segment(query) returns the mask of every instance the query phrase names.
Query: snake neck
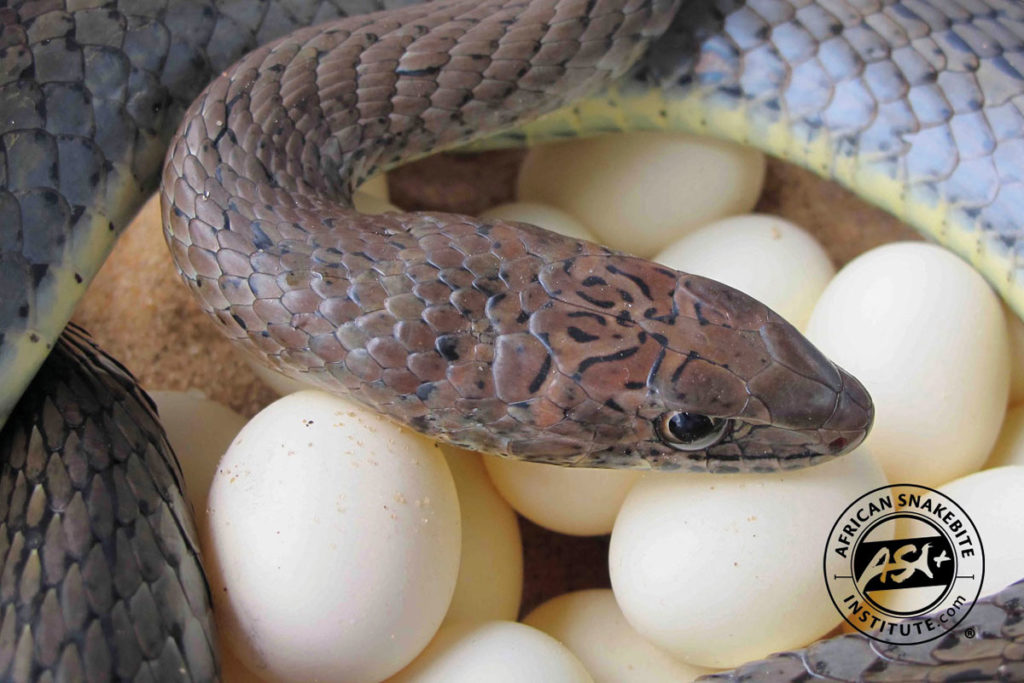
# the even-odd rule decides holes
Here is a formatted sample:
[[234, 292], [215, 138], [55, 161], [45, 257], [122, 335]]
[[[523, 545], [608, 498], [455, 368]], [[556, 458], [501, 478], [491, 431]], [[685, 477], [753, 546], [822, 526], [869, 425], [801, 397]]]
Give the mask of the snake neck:
[[[288, 372], [354, 398], [427, 434], [461, 445], [535, 460], [595, 466], [712, 469], [776, 468], [817, 462], [858, 444], [871, 421], [870, 400], [859, 386], [762, 305], [733, 290], [529, 226], [444, 214], [359, 215], [346, 206], [354, 182], [385, 165], [469, 139], [550, 110], [618, 78], [667, 23], [672, 6], [645, 3], [459, 2], [433, 4], [304, 30], [255, 52], [211, 85], [189, 110], [164, 169], [163, 206], [167, 240], [183, 278], [230, 339]], [[681, 455], [655, 426], [674, 410], [744, 421], [721, 441]], [[790, 400], [795, 385], [802, 400]]]
[[[476, 3], [459, 0], [347, 20], [303, 31], [253, 52], [205, 91], [188, 112], [165, 165], [163, 203], [167, 240], [185, 282], [232, 339], [284, 369], [359, 400], [432, 434], [466, 445], [508, 452], [511, 433], [528, 442], [532, 430], [514, 420], [498, 430], [478, 426], [508, 408], [494, 381], [497, 330], [486, 306], [499, 293], [520, 305], [519, 328], [550, 297], [537, 282], [542, 266], [597, 248], [535, 230], [442, 214], [362, 216], [346, 207], [352, 187], [377, 169], [540, 114], [618, 77], [667, 23], [672, 6], [645, 2], [561, 4], [548, 1]], [[455, 416], [456, 409], [475, 412], [477, 417]], [[574, 439], [576, 453], [590, 446]]]
[[555, 112], [483, 146], [519, 145], [611, 131], [656, 130], [686, 131], [736, 141], [807, 168], [850, 189], [963, 257], [980, 271], [1018, 314], [1024, 316], [1024, 247], [1020, 219], [1024, 204], [1024, 14], [1018, 4], [989, 0], [955, 7], [939, 0], [894, 0], [840, 5], [783, 0], [776, 2], [737, 2], [733, 0], [697, 0], [684, 5], [665, 32], [626, 77], [603, 92]]

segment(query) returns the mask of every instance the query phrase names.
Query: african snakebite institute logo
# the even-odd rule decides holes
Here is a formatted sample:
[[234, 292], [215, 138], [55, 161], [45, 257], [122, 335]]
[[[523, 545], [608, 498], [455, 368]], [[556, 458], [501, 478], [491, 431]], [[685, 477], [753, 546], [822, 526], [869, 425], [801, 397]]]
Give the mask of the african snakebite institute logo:
[[983, 548], [977, 530], [965, 511], [946, 495], [929, 488], [906, 483], [875, 489], [860, 497], [843, 512], [833, 527], [828, 539], [824, 560], [825, 581], [833, 602], [848, 624], [871, 638], [893, 644], [909, 644], [929, 641], [939, 637], [959, 624], [971, 610], [980, 592], [984, 570]]

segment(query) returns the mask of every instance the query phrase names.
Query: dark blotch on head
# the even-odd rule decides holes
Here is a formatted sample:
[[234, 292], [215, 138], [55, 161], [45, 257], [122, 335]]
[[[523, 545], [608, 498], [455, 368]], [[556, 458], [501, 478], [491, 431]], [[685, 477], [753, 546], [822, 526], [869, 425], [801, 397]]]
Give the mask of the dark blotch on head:
[[598, 340], [600, 337], [596, 335], [592, 335], [577, 327], [573, 326], [568, 326], [567, 331], [568, 335], [577, 343], [587, 343]]

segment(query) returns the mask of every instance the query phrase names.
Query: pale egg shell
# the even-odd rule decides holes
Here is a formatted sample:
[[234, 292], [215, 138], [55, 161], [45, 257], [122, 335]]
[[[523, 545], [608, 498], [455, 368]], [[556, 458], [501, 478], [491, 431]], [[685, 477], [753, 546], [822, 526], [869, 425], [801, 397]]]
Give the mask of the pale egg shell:
[[1021, 504], [1024, 499], [1024, 466], [1016, 465], [981, 471], [947, 483], [938, 489], [959, 505], [967, 514], [977, 529], [984, 551], [984, 579], [982, 583], [981, 597], [997, 593], [1010, 584], [1024, 577], [1024, 527], [1022, 520]]
[[597, 683], [675, 683], [692, 680], [714, 670], [687, 664], [676, 659], [639, 635], [625, 619], [615, 600], [612, 590], [595, 589], [567, 593], [551, 599], [534, 609], [522, 622], [554, 637], [577, 656]]
[[592, 679], [580, 661], [557, 640], [538, 630], [518, 623], [506, 621], [445, 624], [440, 630], [432, 642], [412, 664], [392, 679], [392, 683], [521, 683], [531, 681], [550, 683], [589, 683]]
[[462, 548], [458, 579], [445, 621], [462, 621], [514, 620], [518, 617], [523, 583], [523, 550], [517, 517], [492, 484], [482, 463], [481, 454], [442, 444], [442, 450], [453, 476], [460, 503]]
[[600, 535], [610, 533], [619, 509], [629, 490], [640, 476], [640, 471], [565, 467], [485, 455], [483, 462], [497, 490], [512, 507], [526, 518], [543, 527], [561, 533], [579, 536]]
[[401, 210], [386, 200], [375, 195], [356, 191], [352, 197], [352, 204], [355, 209], [361, 213], [368, 214], [378, 214], [390, 212], [400, 212]]
[[885, 245], [865, 253], [844, 267], [823, 292], [808, 324], [807, 336], [825, 355], [859, 379], [872, 396], [876, 410], [873, 428], [865, 442], [893, 482], [936, 486], [980, 468], [994, 443], [1006, 408], [1010, 369], [1007, 329], [1000, 302], [983, 278], [960, 258], [935, 245], [914, 242]]
[[289, 394], [301, 391], [318, 389], [313, 384], [301, 381], [293, 378], [252, 359], [246, 358], [247, 363], [264, 384], [268, 386], [280, 396], [285, 396]]
[[822, 576], [822, 554], [830, 529], [846, 507], [864, 493], [887, 483], [880, 468], [863, 448], [828, 463], [804, 470], [766, 474], [717, 475], [650, 473], [637, 483], [624, 502], [612, 533], [609, 560], [612, 588], [625, 617], [640, 634], [674, 656], [697, 666], [730, 667], [782, 650], [803, 646], [836, 626], [841, 618], [829, 597]]
[[590, 241], [596, 241], [595, 236], [581, 223], [571, 215], [555, 207], [540, 203], [532, 202], [512, 202], [493, 207], [480, 214], [480, 218], [520, 222], [531, 224], [576, 239]]
[[1011, 384], [1009, 401], [1012, 406], [1024, 402], [1024, 323], [1009, 307], [1003, 307], [1008, 323], [1009, 336], [1011, 347]]
[[518, 180], [518, 199], [549, 204], [566, 211], [588, 227], [603, 245], [646, 257], [701, 225], [720, 218], [750, 211], [754, 206], [762, 188], [765, 171], [765, 157], [755, 149], [708, 138], [676, 133], [645, 132], [589, 138], [533, 147], [525, 158]]
[[187, 494], [195, 512], [197, 526], [205, 515], [207, 496], [218, 462], [240, 430], [246, 425], [246, 419], [226, 406], [206, 398], [200, 391], [148, 391], [149, 395], [157, 405], [160, 420], [181, 467], [185, 482]]
[[264, 676], [285, 681], [379, 681], [405, 666], [431, 640], [448, 607], [458, 572], [460, 545], [459, 507], [453, 480], [440, 450], [425, 438], [401, 429], [377, 414], [319, 391], [294, 393], [273, 403], [254, 417], [236, 438], [218, 467], [208, 499], [208, 522], [201, 537], [220, 635], [227, 638], [245, 666]]
[[1009, 465], [1024, 465], [1024, 405], [1018, 405], [1008, 410], [1005, 417], [997, 440], [985, 465], [986, 469], [994, 468]]
[[801, 328], [805, 325], [819, 296], [835, 273], [835, 268], [823, 247], [805, 230], [783, 219], [771, 215], [750, 214], [717, 221], [686, 236], [662, 250], [652, 259], [675, 269], [713, 279], [740, 290], [765, 304], [796, 327]]
[[390, 201], [389, 189], [386, 173], [379, 173], [369, 178], [358, 187], [356, 192], [361, 194], [373, 196], [386, 202]]

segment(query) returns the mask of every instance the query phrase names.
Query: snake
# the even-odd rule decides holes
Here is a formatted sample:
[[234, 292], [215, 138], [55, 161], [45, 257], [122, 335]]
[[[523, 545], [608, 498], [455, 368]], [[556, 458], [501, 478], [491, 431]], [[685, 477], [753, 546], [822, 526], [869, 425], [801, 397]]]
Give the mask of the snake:
[[[1024, 201], [1024, 8], [1011, 0], [610, 0], [449, 0], [398, 7], [369, 2], [198, 0], [33, 0], [0, 7], [0, 294], [0, 416], [0, 520], [0, 671], [9, 680], [211, 680], [217, 676], [216, 638], [182, 477], [152, 404], [125, 369], [66, 320], [119, 232], [159, 183], [167, 244], [185, 284], [240, 351], [447, 442], [522, 459], [571, 466], [765, 473], [814, 465], [854, 449], [869, 431], [874, 412], [867, 390], [764, 305], [725, 285], [524, 224], [433, 212], [360, 215], [351, 208], [352, 192], [366, 179], [403, 161], [475, 141], [480, 146], [525, 145], [598, 132], [674, 129], [731, 138], [811, 168], [889, 210], [972, 263], [1018, 314], [1024, 313], [1019, 217]], [[1022, 583], [979, 601], [969, 619], [936, 642], [893, 647], [849, 634], [714, 676], [717, 680], [1020, 680]]]

